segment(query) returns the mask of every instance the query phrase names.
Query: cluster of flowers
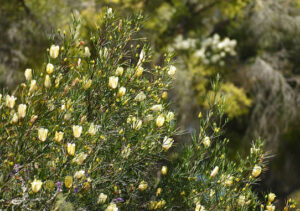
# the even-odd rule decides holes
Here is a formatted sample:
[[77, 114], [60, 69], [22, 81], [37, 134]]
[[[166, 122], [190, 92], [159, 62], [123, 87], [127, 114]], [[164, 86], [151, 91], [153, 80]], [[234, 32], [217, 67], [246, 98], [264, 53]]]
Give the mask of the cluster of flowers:
[[235, 48], [237, 43], [236, 40], [231, 40], [227, 37], [222, 40], [218, 34], [214, 34], [213, 36], [208, 38], [203, 41], [201, 45], [201, 49], [195, 51], [194, 55], [196, 56], [194, 57], [200, 58], [202, 62], [206, 65], [212, 64], [213, 65], [217, 65], [224, 66], [226, 57], [230, 56], [234, 56], [236, 55]]

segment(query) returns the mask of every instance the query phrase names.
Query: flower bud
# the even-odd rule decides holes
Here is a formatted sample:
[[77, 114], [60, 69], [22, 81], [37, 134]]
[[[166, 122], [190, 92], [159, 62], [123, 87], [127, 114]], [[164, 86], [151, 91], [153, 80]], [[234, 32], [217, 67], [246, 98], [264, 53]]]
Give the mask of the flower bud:
[[82, 130], [82, 126], [77, 125], [73, 125], [72, 130], [73, 128], [73, 134], [75, 138], [79, 138], [81, 135]]
[[117, 96], [120, 97], [122, 97], [126, 92], [126, 88], [124, 87], [120, 87], [118, 91], [118, 92]]
[[143, 67], [139, 66], [137, 69], [136, 74], [137, 77], [140, 77], [142, 74], [144, 70]]
[[163, 126], [165, 119], [163, 115], [164, 114], [161, 114], [157, 117], [156, 121], [156, 125], [159, 127]]
[[36, 80], [31, 80], [30, 88], [29, 89], [30, 94], [31, 93], [37, 89]]
[[43, 128], [39, 128], [38, 131], [38, 137], [40, 141], [44, 142], [47, 138], [48, 133], [48, 129]]
[[58, 57], [59, 53], [59, 46], [57, 45], [51, 45], [49, 53], [51, 58], [55, 59], [56, 58]]
[[60, 131], [61, 132], [56, 131], [55, 134], [54, 140], [57, 142], [59, 142], [63, 139], [64, 133]]
[[211, 173], [210, 176], [211, 177], [213, 178], [214, 177], [218, 174], [219, 168], [220, 167], [216, 166]]
[[166, 175], [167, 174], [167, 170], [168, 170], [167, 166], [162, 166], [161, 173], [162, 175]]
[[109, 78], [109, 87], [113, 89], [115, 89], [117, 87], [118, 83], [118, 77], [112, 76], [110, 77]]
[[172, 145], [174, 141], [172, 138], [165, 137], [163, 141], [162, 147], [164, 151], [168, 151], [169, 149]]
[[206, 136], [203, 140], [202, 142], [205, 147], [206, 148], [210, 147], [211, 141], [210, 143], [210, 138]]
[[33, 124], [38, 117], [37, 115], [32, 115], [30, 121], [31, 124]]
[[51, 86], [51, 80], [49, 75], [46, 75], [45, 78], [44, 85], [46, 88], [50, 88]]
[[26, 111], [27, 105], [24, 104], [20, 104], [18, 107], [18, 117], [20, 118], [24, 118], [26, 115]]
[[116, 75], [119, 76], [123, 75], [123, 71], [124, 71], [123, 67], [118, 67], [116, 70]]
[[48, 63], [46, 67], [46, 70], [47, 74], [52, 74], [54, 70], [54, 68], [53, 64], [49, 63]]
[[67, 151], [69, 155], [74, 156], [75, 152], [75, 144], [73, 143], [68, 143], [67, 146]]
[[90, 51], [88, 47], [85, 47], [85, 52], [84, 53], [85, 57], [90, 57], [91, 55]]
[[15, 112], [13, 115], [12, 121], [11, 119], [12, 123], [17, 123], [18, 121], [18, 116]]
[[162, 188], [158, 188], [156, 192], [156, 196], [159, 196], [161, 194], [162, 190]]
[[252, 171], [252, 175], [253, 177], [257, 177], [261, 174], [262, 168], [260, 166], [256, 165], [255, 165]]
[[35, 179], [31, 184], [32, 191], [35, 193], [36, 193], [41, 189], [42, 185], [43, 184], [41, 180], [37, 180]]
[[17, 98], [13, 96], [7, 95], [6, 98], [6, 106], [12, 109], [14, 107], [15, 103], [15, 101]]
[[167, 98], [168, 94], [166, 91], [162, 93], [162, 98], [165, 99]]
[[24, 74], [27, 81], [30, 81], [32, 78], [32, 69], [29, 69], [29, 68], [25, 70]]

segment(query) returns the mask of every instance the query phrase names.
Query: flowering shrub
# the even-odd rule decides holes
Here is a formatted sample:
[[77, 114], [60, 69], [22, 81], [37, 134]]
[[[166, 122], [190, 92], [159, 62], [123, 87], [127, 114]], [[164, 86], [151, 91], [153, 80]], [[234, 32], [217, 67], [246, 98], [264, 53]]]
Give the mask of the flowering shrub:
[[222, 40], [221, 40], [219, 35], [218, 34], [214, 34], [213, 36], [206, 39], [202, 42], [202, 47], [199, 51], [198, 49], [195, 53], [195, 56], [200, 58], [203, 62], [205, 64], [217, 64], [221, 66], [225, 65], [224, 59], [228, 56], [235, 56], [236, 54], [235, 50], [234, 49], [237, 43], [236, 40], [231, 40], [227, 37]]
[[[176, 152], [169, 154], [175, 144], [173, 137], [177, 134], [174, 114], [169, 108], [167, 92], [176, 71], [175, 67], [170, 64], [171, 56], [165, 55], [163, 65], [151, 67], [151, 49], [137, 35], [140, 26], [141, 16], [125, 19], [117, 18], [109, 8], [96, 32], [90, 35], [90, 40], [79, 40], [77, 31], [78, 21], [74, 19], [74, 24], [69, 33], [63, 32], [55, 36], [47, 53], [47, 60], [41, 70], [25, 69], [26, 82], [20, 85], [14, 94], [5, 93], [1, 95], [0, 142], [1, 149], [0, 154], [0, 207], [6, 209], [61, 209], [70, 210], [74, 209], [101, 210], [155, 210], [164, 209], [171, 210], [196, 209], [194, 210], [245, 209], [254, 208], [261, 205], [250, 186], [256, 182], [264, 168], [262, 146], [259, 140], [252, 146], [250, 156], [237, 163], [230, 161], [226, 158], [226, 144], [229, 140], [221, 138], [222, 118], [222, 104], [216, 101], [211, 104], [211, 109], [205, 116], [199, 115], [201, 123], [200, 134], [194, 136], [191, 144], [177, 143], [184, 146]], [[270, 196], [269, 207], [276, 196]]]

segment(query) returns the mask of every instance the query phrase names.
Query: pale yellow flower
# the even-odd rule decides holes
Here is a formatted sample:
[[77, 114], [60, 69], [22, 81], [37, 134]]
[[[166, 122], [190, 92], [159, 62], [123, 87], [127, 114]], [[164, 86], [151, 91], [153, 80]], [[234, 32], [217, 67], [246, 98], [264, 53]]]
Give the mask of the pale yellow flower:
[[75, 138], [79, 138], [81, 136], [82, 130], [82, 126], [77, 125], [73, 125], [72, 130], [73, 128], [73, 134]]
[[275, 211], [276, 207], [273, 205], [271, 204], [266, 206], [267, 211]]
[[89, 128], [88, 131], [88, 132], [91, 136], [95, 135], [97, 131], [97, 127], [92, 123]]
[[240, 206], [244, 206], [246, 202], [245, 203], [246, 197], [244, 195], [240, 195], [238, 199], [238, 201], [237, 201]]
[[69, 155], [74, 156], [75, 152], [75, 144], [73, 143], [68, 143], [67, 146], [67, 151]]
[[106, 202], [108, 196], [106, 194], [102, 193], [101, 192], [98, 198], [98, 203], [103, 204]]
[[48, 63], [46, 67], [46, 70], [47, 74], [52, 74], [54, 71], [54, 65], [50, 63]]
[[140, 129], [142, 126], [142, 120], [134, 120], [132, 126], [132, 128], [136, 130], [140, 130]]
[[153, 105], [150, 109], [153, 111], [161, 111], [162, 109], [162, 105], [160, 104], [156, 104], [158, 105]]
[[26, 80], [29, 81], [32, 79], [32, 69], [27, 68], [24, 73], [25, 77]]
[[173, 120], [175, 115], [174, 114], [173, 112], [168, 112], [166, 116], [166, 121], [169, 122]]
[[64, 182], [64, 183], [67, 188], [71, 188], [73, 184], [73, 180], [72, 176], [66, 176]]
[[73, 158], [72, 162], [77, 163], [79, 165], [81, 165], [87, 157], [88, 155], [82, 152], [80, 153], [79, 154], [74, 157], [76, 158]]
[[92, 84], [92, 80], [90, 79], [85, 81], [84, 82], [83, 88], [86, 90], [90, 88]]
[[83, 170], [79, 170], [81, 171], [76, 171], [74, 175], [74, 178], [79, 179], [85, 176], [85, 171]]
[[55, 58], [54, 59], [58, 57], [59, 53], [59, 46], [57, 45], [51, 45], [49, 53], [51, 58]]
[[138, 187], [139, 190], [142, 191], [146, 190], [148, 187], [148, 183], [144, 181], [141, 181], [141, 182]]
[[227, 176], [227, 177], [224, 182], [224, 185], [227, 186], [231, 186], [233, 183], [233, 178], [234, 180], [233, 176], [229, 176], [231, 175]]
[[6, 98], [6, 106], [12, 109], [14, 107], [15, 103], [15, 102], [17, 98], [13, 96], [7, 95]]
[[37, 180], [35, 179], [31, 184], [32, 191], [35, 193], [39, 192], [41, 188], [43, 183], [42, 182], [41, 180]]
[[268, 200], [269, 202], [273, 202], [275, 200], [276, 196], [274, 193], [269, 193], [268, 196]]
[[117, 205], [114, 203], [110, 203], [109, 206], [104, 210], [107, 211], [118, 211]]
[[262, 169], [259, 165], [255, 165], [252, 171], [252, 176], [254, 177], [258, 177], [261, 173]]
[[46, 75], [45, 78], [44, 85], [46, 88], [50, 88], [51, 86], [51, 80], [49, 75]]
[[18, 116], [19, 118], [23, 118], [27, 115], [26, 114], [27, 105], [23, 104], [20, 104], [18, 107]]
[[110, 77], [109, 78], [109, 87], [113, 89], [115, 89], [117, 87], [118, 83], [118, 77], [112, 76]]
[[61, 132], [56, 131], [55, 134], [54, 140], [57, 142], [59, 142], [63, 139], [64, 133], [60, 131]]
[[163, 150], [168, 151], [171, 147], [174, 142], [175, 141], [171, 138], [165, 137], [163, 141], [162, 146]]
[[200, 204], [200, 202], [197, 202], [196, 204], [195, 211], [206, 211], [205, 207]]
[[123, 158], [127, 159], [131, 152], [131, 150], [129, 146], [128, 146], [124, 147], [124, 148], [121, 153]]
[[142, 90], [140, 93], [138, 93], [134, 99], [134, 101], [136, 101], [140, 102], [146, 99], [146, 96]]
[[120, 87], [118, 91], [118, 92], [117, 96], [120, 97], [122, 97], [126, 92], [126, 88], [124, 87]]
[[48, 133], [48, 129], [43, 128], [39, 128], [38, 131], [38, 137], [40, 141], [44, 142], [47, 138]]
[[154, 119], [153, 115], [149, 114], [144, 118], [144, 122], [147, 123], [153, 120]]
[[176, 72], [176, 67], [172, 65], [171, 65], [168, 72], [168, 75], [173, 76]]
[[164, 115], [162, 114], [161, 114], [157, 117], [156, 121], [156, 125], [159, 127], [163, 126], [165, 119]]

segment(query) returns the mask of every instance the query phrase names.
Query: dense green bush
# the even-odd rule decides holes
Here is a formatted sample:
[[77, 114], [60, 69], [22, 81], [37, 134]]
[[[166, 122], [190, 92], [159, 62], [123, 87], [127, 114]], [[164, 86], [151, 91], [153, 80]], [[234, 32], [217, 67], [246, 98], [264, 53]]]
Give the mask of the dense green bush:
[[[15, 92], [1, 94], [0, 143], [0, 208], [9, 209], [18, 208], [22, 209], [70, 210], [74, 209], [99, 210], [176, 210], [245, 210], [258, 208], [270, 210], [274, 210], [274, 195], [269, 195], [266, 202], [260, 201], [251, 186], [256, 183], [265, 166], [261, 140], [255, 141], [248, 157], [237, 163], [230, 161], [226, 154], [227, 139], [221, 138], [224, 121], [222, 98], [217, 97], [218, 83], [213, 84], [214, 94], [209, 95], [210, 109], [206, 114], [199, 114], [200, 122], [200, 133], [192, 137], [192, 142], [177, 143], [174, 139], [178, 133], [175, 122], [174, 113], [170, 111], [167, 99], [168, 90], [177, 69], [171, 64], [171, 55], [165, 55], [161, 66], [151, 66], [151, 51], [144, 38], [138, 37], [142, 15], [120, 20], [109, 8], [89, 40], [81, 40], [77, 32], [79, 21], [74, 19], [70, 32], [60, 31], [52, 39], [52, 44], [47, 51], [47, 59], [40, 70], [25, 69], [26, 82], [17, 87]], [[172, 150], [174, 145], [179, 146]]]

